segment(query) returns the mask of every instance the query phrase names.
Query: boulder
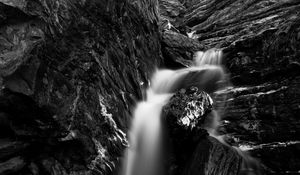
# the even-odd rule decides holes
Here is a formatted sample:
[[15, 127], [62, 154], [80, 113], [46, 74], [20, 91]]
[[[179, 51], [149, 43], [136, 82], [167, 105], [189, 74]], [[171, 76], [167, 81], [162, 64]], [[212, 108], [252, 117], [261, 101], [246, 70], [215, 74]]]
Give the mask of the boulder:
[[215, 138], [208, 135], [208, 133], [204, 127], [205, 121], [209, 118], [208, 114], [212, 112], [213, 103], [211, 97], [206, 93], [197, 89], [195, 86], [187, 89], [182, 89], [173, 95], [167, 104], [163, 107], [162, 114], [162, 119], [167, 131], [166, 132], [166, 138], [168, 138], [167, 145], [169, 152], [167, 159], [169, 163], [167, 167], [169, 174], [181, 174], [190, 175], [203, 174], [207, 175], [212, 174], [239, 174], [241, 165], [243, 161], [242, 157], [235, 149], [228, 145], [222, 143]]

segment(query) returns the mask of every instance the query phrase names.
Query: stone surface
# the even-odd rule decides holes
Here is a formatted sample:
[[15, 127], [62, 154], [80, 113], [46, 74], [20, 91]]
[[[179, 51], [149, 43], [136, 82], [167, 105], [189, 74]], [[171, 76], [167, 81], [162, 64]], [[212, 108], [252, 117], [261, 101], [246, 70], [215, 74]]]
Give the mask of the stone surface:
[[[297, 142], [276, 142], [265, 144], [258, 145], [252, 148], [250, 148], [249, 153], [250, 153], [254, 156], [259, 158], [267, 167], [272, 167], [271, 171], [270, 169], [271, 174], [276, 174], [276, 172], [278, 172], [282, 174], [298, 174], [299, 172], [300, 161], [299, 159], [300, 149], [300, 145], [299, 141]], [[290, 156], [285, 156], [288, 155]]]
[[13, 155], [17, 154], [24, 149], [30, 145], [28, 143], [24, 143], [19, 141], [14, 141], [5, 139], [1, 139], [0, 142], [0, 159], [3, 159]]
[[[299, 114], [300, 64], [299, 16], [300, 2], [296, 0], [280, 1], [265, 0], [261, 1], [232, 1], [228, 0], [220, 1], [209, 1], [181, 0], [177, 6], [160, 1], [161, 10], [165, 11], [176, 8], [178, 13], [170, 15], [164, 11], [163, 15], [169, 16], [171, 29], [162, 24], [161, 34], [170, 37], [169, 33], [173, 33], [169, 43], [164, 41], [166, 46], [162, 48], [163, 53], [169, 53], [181, 56], [166, 56], [166, 63], [173, 63], [168, 67], [183, 67], [189, 65], [192, 58], [191, 50], [200, 45], [204, 46], [202, 50], [214, 47], [223, 49], [225, 58], [225, 66], [231, 75], [232, 87], [215, 94], [216, 106], [223, 117], [222, 126], [219, 132], [228, 136], [228, 141], [237, 146], [247, 144], [254, 147], [264, 144], [271, 144], [275, 142], [288, 142], [299, 141], [300, 129]], [[268, 157], [269, 148], [264, 147], [257, 150], [254, 156], [259, 158], [266, 168], [266, 172], [281, 173], [295, 172], [299, 167], [296, 163], [291, 167], [287, 166], [283, 160], [289, 159], [295, 162], [299, 161], [294, 157], [293, 147], [279, 147], [274, 154], [278, 154], [276, 159], [272, 160]], [[182, 47], [177, 49], [172, 42], [180, 39], [183, 46], [188, 43], [196, 43], [187, 48]], [[287, 153], [281, 155], [281, 151]]]
[[283, 141], [294, 141], [299, 140], [300, 127], [298, 118], [299, 114], [299, 106], [300, 102], [299, 95], [299, 83], [300, 81], [299, 76], [284, 80], [271, 82], [256, 86], [232, 88], [219, 93], [224, 93], [229, 96], [226, 102], [226, 109], [222, 118], [230, 123], [224, 124], [227, 128], [227, 132], [237, 134], [240, 141], [245, 140], [252, 141], [258, 143], [263, 143]]
[[[104, 1], [99, 2], [94, 0], [80, 1], [42, 0], [34, 1], [30, 0], [14, 1], [0, 0], [0, 81], [1, 91], [0, 104], [1, 138], [11, 140], [11, 145], [17, 140], [30, 145], [25, 148], [21, 148], [20, 152], [12, 154], [23, 155], [26, 165], [15, 170], [22, 174], [112, 174], [127, 144], [126, 131], [129, 125], [132, 107], [136, 101], [143, 98], [143, 90], [148, 84], [149, 76], [156, 66], [162, 63], [160, 47], [160, 39], [158, 25], [157, 1], [134, 0]], [[10, 153], [3, 148], [6, 156], [11, 157]]]
[[217, 174], [222, 175], [226, 175], [230, 174], [235, 175], [241, 174], [240, 168], [243, 160], [241, 156], [233, 149], [223, 144], [216, 139], [212, 137], [207, 137], [199, 142], [196, 148], [192, 154], [190, 159], [187, 163], [185, 168], [184, 166], [183, 174], [188, 175], [194, 175], [198, 174], [213, 175]]
[[183, 66], [187, 67], [192, 65], [192, 60], [194, 52], [205, 49], [205, 46], [201, 44], [195, 40], [188, 37], [180, 33], [175, 32], [170, 30], [167, 30], [162, 32], [162, 52], [165, 59], [165, 65], [171, 68], [179, 68]]
[[25, 164], [24, 160], [20, 157], [15, 157], [13, 158], [12, 158], [2, 163], [0, 163], [0, 174], [6, 175], [8, 174], [15, 173], [22, 169], [25, 165]]
[[[169, 128], [173, 129], [179, 127], [185, 130], [190, 131], [199, 127], [204, 123], [205, 116], [212, 111], [213, 102], [210, 96], [206, 92], [198, 90], [198, 87], [191, 87], [187, 89], [182, 89], [175, 93], [170, 99], [167, 105], [162, 109], [165, 115], [164, 117], [167, 123], [170, 124]], [[182, 132], [185, 133], [187, 132]]]
[[187, 175], [206, 174], [206, 175], [213, 174], [239, 174], [241, 165], [243, 161], [242, 156], [232, 147], [224, 144], [212, 137], [208, 135], [207, 131], [204, 128], [204, 124], [212, 110], [212, 100], [209, 95], [203, 92], [194, 87], [183, 89], [173, 95], [167, 104], [163, 107], [162, 114], [163, 122], [166, 127], [166, 134], [168, 151], [169, 152], [167, 161], [168, 163], [168, 174], [183, 174]]

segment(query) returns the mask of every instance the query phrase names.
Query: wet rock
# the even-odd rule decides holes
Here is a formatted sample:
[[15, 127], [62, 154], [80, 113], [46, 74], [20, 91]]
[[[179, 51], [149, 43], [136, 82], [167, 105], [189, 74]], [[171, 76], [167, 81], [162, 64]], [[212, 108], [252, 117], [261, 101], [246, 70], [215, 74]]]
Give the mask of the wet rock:
[[219, 93], [224, 93], [228, 95], [228, 99], [226, 102], [226, 108], [222, 119], [228, 121], [224, 125], [227, 129], [226, 133], [232, 133], [238, 137], [240, 141], [244, 140], [253, 141], [257, 143], [263, 143], [294, 140], [300, 140], [299, 136], [300, 130], [298, 121], [300, 100], [298, 97], [299, 95], [299, 77], [295, 77], [294, 79], [272, 82], [253, 87], [242, 87], [229, 89]]
[[[266, 0], [262, 1], [249, 1], [245, 3], [244, 1], [199, 1], [185, 0], [180, 2], [186, 7], [181, 13], [181, 20], [177, 20], [172, 24], [178, 28], [188, 27], [190, 31], [190, 36], [207, 48], [217, 47], [223, 49], [225, 53], [227, 61], [226, 65], [235, 78], [234, 85], [247, 84], [259, 84], [271, 79], [276, 79], [278, 76], [283, 77], [287, 77], [296, 72], [300, 73], [297, 69], [292, 70], [286, 67], [293, 62], [299, 62], [299, 40], [297, 40], [299, 28], [299, 16], [295, 12], [300, 9], [300, 3], [296, 0], [285, 1], [283, 2]], [[186, 40], [184, 43], [190, 43], [190, 40]], [[175, 59], [171, 57], [166, 57], [166, 59]], [[161, 8], [162, 11], [168, 8]], [[189, 51], [186, 49], [182, 48], [182, 50]], [[169, 5], [162, 2], [163, 5]]]
[[148, 84], [149, 76], [157, 65], [162, 64], [160, 38], [158, 26], [157, 0], [148, 1], [122, 0], [117, 2], [105, 1], [98, 2], [93, 0], [83, 1], [39, 1], [22, 0], [24, 1], [0, 1], [0, 76], [1, 95], [0, 106], [1, 137], [28, 143], [28, 148], [20, 149], [24, 154], [24, 159], [30, 163], [23, 170], [15, 169], [22, 174], [87, 174], [92, 173], [109, 174], [113, 172], [127, 144], [126, 131], [130, 122], [131, 110], [136, 101], [143, 98], [143, 90]]
[[165, 59], [165, 65], [169, 67], [174, 68], [187, 67], [192, 65], [192, 60], [194, 52], [205, 49], [205, 46], [201, 44], [197, 41], [186, 36], [180, 33], [168, 30], [162, 33], [162, 52]]
[[[185, 7], [183, 8], [170, 5], [169, 8], [177, 8], [180, 13], [176, 17], [169, 16], [177, 20], [169, 20], [173, 27], [172, 32], [175, 33], [189, 36], [181, 43], [190, 43], [193, 39], [196, 47], [199, 43], [205, 46], [203, 49], [215, 47], [223, 49], [225, 57], [225, 66], [231, 74], [231, 82], [234, 87], [226, 90], [220, 93], [216, 93], [216, 107], [223, 117], [222, 126], [220, 132], [230, 137], [233, 144], [252, 144], [257, 145], [278, 142], [299, 141], [299, 124], [298, 120], [299, 112], [299, 59], [299, 15], [295, 12], [300, 10], [300, 5], [297, 0], [283, 1], [271, 1], [267, 0], [259, 1], [205, 1], [184, 0], [179, 2]], [[269, 172], [283, 172], [283, 168], [279, 171], [280, 164], [284, 165], [280, 159], [289, 159], [297, 161], [291, 154], [279, 154], [280, 156], [273, 162], [266, 156], [265, 160], [263, 155], [260, 158], [264, 164], [268, 164]], [[181, 48], [180, 55], [176, 57], [186, 60], [182, 61], [174, 57], [164, 57], [169, 60], [165, 63], [171, 63], [176, 62], [178, 67], [189, 64], [181, 64], [191, 60], [190, 49]], [[168, 53], [178, 52], [176, 48], [169, 47]], [[277, 152], [284, 151], [284, 148], [279, 147]], [[182, 32], [181, 28], [185, 28], [187, 32]], [[164, 6], [169, 5], [161, 1]], [[289, 172], [287, 166], [284, 171]], [[168, 9], [165, 7], [160, 10]], [[260, 149], [263, 153], [264, 148]]]
[[233, 140], [232, 144], [239, 146], [248, 145], [255, 147], [255, 149], [250, 151], [253, 156], [259, 158], [262, 163], [266, 166], [266, 173], [283, 173], [294, 172], [300, 168], [298, 164], [291, 163], [289, 167], [284, 160], [288, 160], [292, 162], [298, 162], [297, 158], [293, 155], [297, 155], [297, 146], [280, 146], [280, 144], [276, 145], [277, 142], [284, 143], [288, 143], [291, 141], [299, 141], [300, 125], [298, 120], [299, 112], [299, 77], [291, 78], [286, 80], [267, 83], [258, 86], [233, 88], [224, 92], [228, 95], [228, 99], [225, 103], [226, 107], [223, 117], [223, 123], [220, 132], [232, 138]]
[[235, 149], [227, 145], [225, 145], [213, 137], [210, 137], [204, 127], [205, 120], [209, 117], [208, 115], [212, 110], [212, 99], [208, 94], [193, 87], [186, 89], [182, 89], [173, 95], [168, 103], [163, 108], [162, 117], [166, 127], [166, 138], [169, 138], [168, 152], [170, 151], [167, 165], [169, 174], [227, 174], [238, 174], [240, 171], [240, 167], [242, 162], [242, 158]]
[[295, 174], [299, 173], [299, 160], [300, 142], [298, 141], [291, 141], [287, 142], [275, 142], [257, 145], [253, 145], [248, 147], [248, 152], [252, 155], [260, 159], [261, 161], [265, 166], [266, 172], [270, 172], [270, 174], [275, 174], [273, 173], [279, 172], [283, 174], [291, 174], [295, 173]]
[[241, 156], [233, 149], [223, 144], [216, 139], [212, 137], [208, 137], [199, 141], [196, 148], [192, 154], [190, 159], [187, 163], [185, 168], [184, 166], [183, 174], [190, 175], [203, 174], [208, 175], [221, 174], [219, 175], [235, 174], [237, 175], [241, 173], [240, 168], [243, 160]]
[[180, 128], [191, 131], [196, 128], [201, 126], [204, 122], [206, 115], [212, 111], [213, 102], [210, 96], [206, 92], [198, 90], [197, 86], [186, 89], [182, 89], [174, 95], [171, 98], [168, 103], [163, 109], [163, 110], [167, 124], [171, 124], [169, 128], [181, 127]]

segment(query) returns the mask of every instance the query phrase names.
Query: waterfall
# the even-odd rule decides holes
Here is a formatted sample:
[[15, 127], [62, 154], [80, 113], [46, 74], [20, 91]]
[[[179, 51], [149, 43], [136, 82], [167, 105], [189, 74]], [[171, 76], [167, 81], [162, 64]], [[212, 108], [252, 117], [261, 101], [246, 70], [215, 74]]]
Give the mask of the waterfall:
[[[187, 88], [195, 85], [200, 90], [210, 93], [217, 91], [225, 79], [226, 75], [221, 64], [222, 51], [217, 49], [211, 49], [205, 52], [196, 52], [194, 58], [194, 66], [177, 70], [170, 70], [164, 69], [160, 70], [156, 70], [150, 82], [150, 85], [146, 92], [146, 99], [138, 103], [135, 109], [133, 119], [129, 133], [129, 147], [126, 151], [121, 175], [161, 175], [165, 174], [163, 171], [162, 134], [162, 129], [160, 116], [162, 108], [174, 93], [182, 88]], [[216, 129], [218, 127], [219, 115], [214, 111], [211, 118], [206, 122], [205, 126], [211, 136], [215, 137], [225, 144], [221, 137], [217, 136]]]

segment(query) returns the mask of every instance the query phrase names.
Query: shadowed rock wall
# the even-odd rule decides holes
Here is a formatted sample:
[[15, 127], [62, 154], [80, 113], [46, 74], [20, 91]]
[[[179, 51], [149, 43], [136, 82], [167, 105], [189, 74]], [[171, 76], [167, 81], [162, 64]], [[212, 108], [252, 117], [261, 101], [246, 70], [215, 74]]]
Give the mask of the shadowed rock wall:
[[80, 1], [66, 0], [30, 0], [14, 1], [0, 0], [0, 86], [10, 90], [2, 90], [0, 102], [1, 135], [0, 174], [7, 174], [11, 173], [24, 174], [111, 174], [120, 158], [123, 150], [128, 145], [125, 133], [130, 121], [131, 110], [136, 101], [143, 98], [143, 88], [148, 85], [149, 76], [155, 66], [161, 63], [160, 43], [157, 22], [157, 1], [135, 1], [131, 0], [103, 1], [99, 2], [94, 0]]
[[[267, 172], [296, 172], [300, 169], [299, 159], [293, 155], [299, 153], [300, 127], [299, 123], [300, 109], [300, 78], [300, 18], [299, 14], [300, 2], [296, 0], [281, 1], [259, 0], [244, 1], [240, 0], [235, 1], [227, 0], [220, 1], [216, 0], [205, 0], [201, 1], [191, 0], [176, 0], [168, 1], [160, 0], [160, 10], [162, 15], [160, 21], [164, 44], [162, 50], [166, 59], [171, 62], [170, 67], [177, 67], [190, 65], [193, 51], [203, 46], [203, 50], [214, 47], [222, 48], [225, 54], [225, 66], [231, 74], [232, 87], [217, 94], [227, 96], [226, 104], [218, 103], [219, 109], [224, 112], [223, 117], [224, 122], [221, 132], [230, 136], [237, 145], [248, 145], [247, 148], [266, 165]], [[181, 43], [176, 45], [172, 43]]]

